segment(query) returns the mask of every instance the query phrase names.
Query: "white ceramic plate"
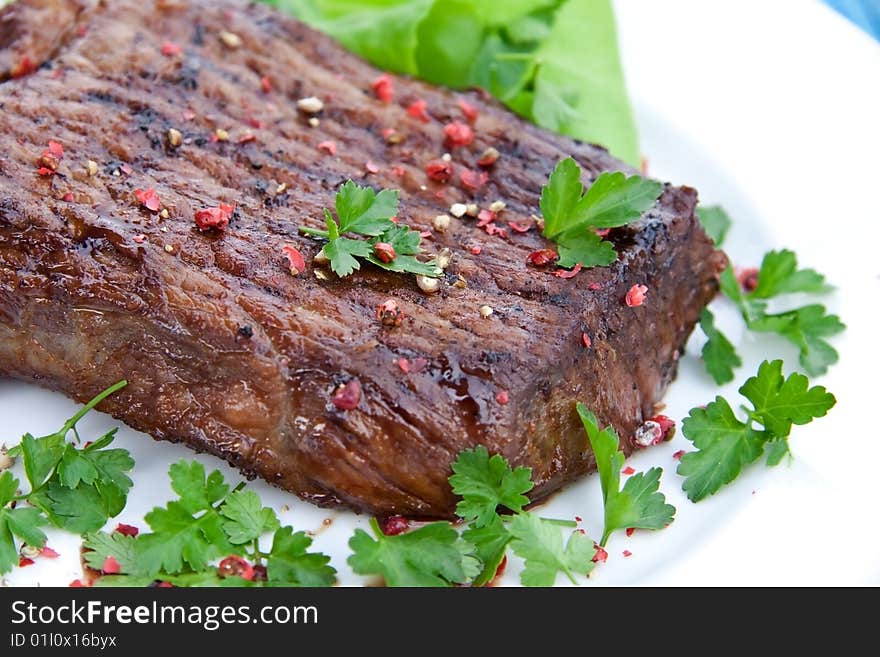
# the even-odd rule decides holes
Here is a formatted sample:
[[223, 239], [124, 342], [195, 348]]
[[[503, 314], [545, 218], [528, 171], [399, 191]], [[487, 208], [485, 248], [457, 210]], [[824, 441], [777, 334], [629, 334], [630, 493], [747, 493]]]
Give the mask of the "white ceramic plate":
[[[755, 266], [767, 248], [793, 247], [804, 265], [820, 269], [839, 289], [825, 301], [850, 327], [835, 343], [842, 360], [822, 381], [840, 400], [828, 417], [793, 431], [794, 462], [769, 470], [760, 464], [713, 498], [694, 506], [682, 495], [672, 453], [689, 445], [682, 437], [636, 456], [628, 462], [639, 471], [656, 464], [665, 468], [661, 488], [678, 510], [675, 523], [665, 530], [611, 538], [608, 562], [595, 570], [586, 586], [628, 584], [733, 585], [880, 584], [880, 498], [876, 481], [880, 460], [874, 382], [878, 376], [876, 329], [880, 266], [877, 262], [880, 172], [880, 47], [818, 2], [726, 2], [621, 0], [616, 4], [626, 67], [652, 175], [697, 187], [704, 201], [723, 204], [736, 220], [726, 248], [736, 262]], [[195, 457], [237, 482], [237, 474], [214, 458], [194, 455], [181, 446], [159, 443], [122, 426], [117, 444], [131, 450], [137, 462], [128, 507], [108, 528], [121, 521], [144, 527], [143, 514], [172, 497], [166, 473], [171, 462]], [[250, 484], [273, 508], [290, 507], [279, 515], [285, 524], [316, 532], [315, 548], [329, 553], [344, 585], [364, 582], [346, 567], [347, 541], [356, 526], [366, 527], [366, 517], [322, 510], [260, 482]], [[77, 407], [63, 396], [17, 382], [0, 379], [0, 439], [13, 444], [27, 430], [38, 436], [56, 430]], [[717, 390], [697, 359], [702, 340], [697, 330], [667, 398], [667, 413], [679, 421], [691, 407], [705, 403], [718, 393], [735, 396], [735, 384]], [[12, 585], [65, 585], [80, 576], [77, 538], [52, 530], [49, 543], [62, 557], [16, 570], [5, 578]], [[594, 476], [570, 487], [541, 508], [544, 515], [565, 518], [583, 517], [585, 531], [596, 538], [602, 532], [599, 482]], [[797, 362], [794, 350], [780, 342], [743, 335], [733, 309], [721, 300], [713, 306], [721, 324], [739, 344], [746, 363], [736, 378], [744, 380], [764, 357], [783, 356], [789, 365]], [[92, 414], [80, 424], [81, 434], [92, 436], [117, 423], [105, 415]], [[519, 564], [513, 559], [503, 582], [517, 583]]]

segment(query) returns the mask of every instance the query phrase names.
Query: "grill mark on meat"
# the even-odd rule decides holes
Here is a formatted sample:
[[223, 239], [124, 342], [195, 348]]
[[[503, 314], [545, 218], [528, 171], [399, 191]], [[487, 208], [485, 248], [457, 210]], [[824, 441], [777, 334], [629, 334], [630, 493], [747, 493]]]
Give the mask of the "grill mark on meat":
[[[486, 234], [465, 217], [426, 244], [454, 252], [448, 276], [463, 275], [469, 286], [425, 298], [409, 278], [367, 267], [345, 280], [318, 281], [308, 271], [295, 278], [287, 273], [279, 247], [289, 242], [311, 260], [321, 244], [298, 235], [297, 226], [323, 227], [321, 212], [345, 179], [401, 190], [401, 220], [422, 231], [453, 202], [507, 202], [498, 225], [536, 213], [541, 186], [558, 159], [571, 153], [583, 166], [585, 185], [606, 169], [631, 171], [600, 148], [573, 142], [519, 121], [478, 92], [454, 93], [397, 78], [395, 104], [378, 103], [368, 89], [379, 72], [297, 22], [260, 5], [237, 2], [182, 2], [173, 10], [127, 0], [110, 3], [22, 0], [0, 12], [0, 26], [14, 22], [20, 32], [12, 42], [0, 32], [1, 142], [9, 156], [0, 165], [0, 373], [44, 384], [82, 400], [123, 376], [132, 383], [101, 407], [159, 439], [179, 441], [226, 458], [249, 476], [260, 476], [319, 504], [340, 504], [385, 515], [449, 516], [456, 504], [446, 481], [454, 454], [478, 443], [534, 470], [537, 498], [595, 467], [572, 405], [581, 398], [626, 438], [651, 409], [676, 371], [672, 352], [682, 346], [702, 307], [716, 291], [716, 272], [723, 261], [694, 220], [694, 190], [667, 186], [658, 204], [636, 224], [610, 232], [622, 256], [614, 266], [583, 271], [570, 282], [525, 267], [527, 253], [546, 245], [535, 230], [503, 240]], [[461, 119], [455, 98], [463, 97], [480, 110], [474, 145], [453, 151], [455, 166], [472, 168], [488, 145], [502, 153], [485, 188], [464, 190], [456, 177], [447, 187], [426, 179], [423, 165], [444, 153], [442, 123]], [[232, 202], [238, 208], [225, 234], [200, 233], [192, 222], [194, 211]], [[50, 137], [64, 144], [65, 157], [57, 176], [37, 177], [33, 163]], [[357, 410], [340, 413], [329, 401], [335, 387], [355, 376], [364, 393]], [[400, 329], [385, 329], [375, 320], [375, 307], [393, 296], [409, 319]], [[8, 80], [8, 69], [25, 47], [50, 68], [18, 80]], [[154, 186], [172, 216], [164, 221], [138, 207], [131, 192]], [[295, 101], [313, 94], [326, 101], [317, 129], [295, 108]], [[635, 282], [649, 284], [649, 301], [639, 310], [622, 306], [625, 291]], [[424, 98], [434, 120], [426, 125], [406, 113], [406, 99]], [[425, 371], [404, 375], [393, 362], [400, 357], [427, 359]], [[231, 51], [216, 37], [221, 29], [239, 34], [243, 46]], [[38, 7], [51, 5], [68, 19], [44, 24]], [[180, 57], [163, 57], [158, 50], [166, 39], [184, 46]], [[408, 135], [404, 143], [390, 146], [381, 135], [386, 126]], [[171, 149], [165, 139], [171, 126], [183, 132], [184, 144]], [[316, 148], [325, 139], [339, 144], [333, 157]], [[102, 166], [96, 177], [81, 171], [88, 158]], [[215, 128], [229, 130], [230, 142], [211, 142]], [[586, 327], [594, 338], [590, 352], [577, 339]], [[272, 94], [259, 90], [262, 75], [272, 78]], [[488, 320], [476, 312], [483, 303], [496, 309]], [[494, 400], [499, 389], [510, 392], [507, 406]], [[365, 171], [368, 159], [381, 166], [376, 174]], [[70, 28], [74, 14], [86, 37]], [[257, 141], [235, 144], [248, 131]], [[77, 203], [58, 200], [69, 189]], [[125, 163], [131, 175], [113, 175]]]

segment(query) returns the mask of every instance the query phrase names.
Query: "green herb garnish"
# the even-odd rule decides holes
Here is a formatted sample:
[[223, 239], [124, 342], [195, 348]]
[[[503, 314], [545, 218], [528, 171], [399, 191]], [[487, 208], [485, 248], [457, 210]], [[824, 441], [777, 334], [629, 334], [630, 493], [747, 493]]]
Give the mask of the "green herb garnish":
[[701, 206], [697, 208], [696, 214], [704, 229], [707, 234], [713, 241], [716, 247], [721, 247], [732, 224], [731, 219], [725, 210], [720, 206]]
[[[328, 240], [321, 253], [330, 260], [331, 269], [340, 277], [348, 276], [361, 266], [358, 258], [366, 260], [377, 266], [390, 271], [433, 277], [441, 275], [435, 262], [422, 262], [415, 257], [419, 252], [421, 238], [418, 232], [394, 223], [391, 219], [398, 214], [398, 191], [381, 189], [377, 194], [372, 188], [358, 185], [349, 179], [339, 190], [335, 197], [336, 219], [325, 209], [326, 230], [301, 227], [299, 232]], [[379, 243], [391, 244], [397, 257], [387, 262], [379, 259], [374, 252], [374, 246]], [[367, 240], [349, 238], [345, 234], [358, 235], [373, 239]]]
[[[778, 313], [768, 313], [768, 302], [795, 293], [823, 293], [832, 289], [821, 274], [811, 269], [798, 269], [796, 255], [788, 250], [767, 252], [764, 257], [757, 278], [757, 287], [751, 292], [744, 291], [730, 266], [720, 276], [721, 290], [738, 308], [747, 327], [754, 332], [775, 333], [798, 346], [800, 363], [806, 373], [812, 376], [824, 374], [839, 358], [837, 351], [825, 339], [843, 331], [845, 326], [836, 315], [829, 314], [823, 305], [813, 304]], [[708, 370], [717, 383], [722, 384], [733, 380], [733, 368], [739, 365], [739, 359], [729, 342], [714, 326], [711, 314], [705, 312], [701, 319], [701, 327], [710, 340], [703, 353]]]
[[636, 473], [629, 477], [621, 490], [620, 485], [620, 473], [626, 456], [619, 448], [619, 438], [612, 426], [600, 430], [597, 418], [584, 405], [579, 403], [577, 409], [596, 458], [604, 502], [604, 530], [600, 544], [604, 547], [613, 531], [631, 528], [661, 530], [674, 520], [675, 508], [666, 503], [665, 496], [659, 492], [659, 484], [662, 468], [655, 467], [644, 473]]
[[809, 378], [796, 372], [785, 378], [782, 373], [782, 360], [763, 361], [755, 377], [750, 377], [738, 391], [752, 403], [752, 409], [743, 407], [748, 417], [745, 421], [739, 419], [726, 399], [720, 396], [703, 408], [693, 408], [683, 423], [682, 432], [699, 450], [683, 455], [677, 472], [686, 478], [683, 487], [689, 498], [695, 502], [713, 494], [736, 478], [745, 466], [757, 460], [769, 445], [768, 464], [776, 466], [789, 451], [788, 440], [793, 424], [802, 425], [826, 414], [836, 403], [834, 396], [821, 386], [809, 387]]
[[572, 157], [560, 161], [550, 176], [548, 184], [543, 187], [540, 204], [544, 220], [543, 236], [557, 243], [559, 255], [558, 266], [569, 268], [579, 264], [585, 267], [609, 265], [617, 259], [617, 254], [612, 244], [598, 235], [595, 230], [622, 226], [638, 219], [647, 210], [653, 206], [662, 189], [662, 184], [636, 175], [628, 177], [620, 172], [603, 172], [585, 193], [581, 180], [581, 169]]
[[[95, 533], [84, 536], [85, 560], [93, 569], [102, 570], [109, 556], [118, 564], [118, 573], [98, 579], [101, 585], [124, 586], [142, 586], [156, 579], [179, 586], [250, 586], [264, 584], [270, 586], [325, 586], [334, 583], [336, 571], [329, 565], [329, 556], [307, 551], [313, 540], [303, 532], [294, 532], [290, 526], [281, 526], [274, 510], [263, 506], [258, 495], [241, 484], [232, 490], [218, 470], [206, 474], [203, 464], [193, 461], [181, 461], [171, 466], [169, 473], [173, 489], [179, 498], [152, 510], [145, 517], [152, 531], [133, 537], [118, 534]], [[238, 576], [222, 576], [212, 562], [231, 555], [238, 555], [266, 568], [266, 581]], [[271, 549], [264, 551], [260, 543], [261, 537], [273, 536]]]
[[[115, 428], [82, 448], [66, 440], [72, 432], [78, 443], [81, 439], [77, 431], [77, 423], [103, 400], [127, 385], [126, 381], [120, 381], [99, 394], [86, 404], [55, 433], [37, 438], [28, 433], [23, 436], [20, 444], [9, 450], [10, 456], [21, 457], [30, 491], [19, 494], [20, 482], [8, 469], [0, 475], [0, 573], [8, 572], [18, 561], [15, 537], [30, 546], [40, 548], [45, 545], [46, 537], [40, 528], [49, 524], [78, 533], [99, 529], [111, 517], [118, 515], [125, 505], [132, 482], [128, 475], [135, 463], [126, 449], [108, 448], [117, 433]], [[14, 501], [16, 508], [7, 508]]]

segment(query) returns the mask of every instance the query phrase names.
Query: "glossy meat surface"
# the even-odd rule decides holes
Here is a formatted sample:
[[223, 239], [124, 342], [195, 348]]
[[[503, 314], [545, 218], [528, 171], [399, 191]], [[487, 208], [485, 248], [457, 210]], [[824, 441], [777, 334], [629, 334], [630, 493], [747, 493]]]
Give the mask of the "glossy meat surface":
[[[559, 137], [527, 124], [477, 92], [457, 93], [394, 77], [394, 99], [386, 104], [375, 97], [370, 85], [382, 73], [296, 21], [263, 6], [236, 2], [28, 0], [0, 13], [0, 374], [52, 387], [82, 402], [122, 377], [131, 383], [100, 408], [158, 439], [183, 442], [322, 505], [339, 505], [383, 515], [450, 516], [455, 504], [446, 479], [456, 453], [480, 443], [533, 470], [539, 498], [595, 467], [573, 404], [580, 399], [621, 433], [626, 449], [676, 373], [676, 362], [701, 309], [717, 291], [716, 274], [724, 262], [694, 218], [695, 190], [667, 186], [659, 202], [637, 223], [610, 233], [621, 259], [610, 267], [585, 270], [569, 281], [526, 265], [528, 253], [549, 246], [535, 228], [521, 235], [505, 224], [528, 225], [549, 172], [562, 157], [573, 155], [585, 170], [585, 185], [602, 171], [627, 168], [601, 149]], [[430, 234], [428, 252], [450, 248], [452, 259], [438, 294], [427, 296], [407, 277], [366, 266], [348, 278], [320, 280], [312, 260], [321, 243], [298, 235], [298, 226], [319, 227], [339, 185], [346, 180], [401, 190], [400, 221]], [[455, 176], [446, 184], [430, 180], [424, 167], [445, 153], [443, 125], [466, 120], [460, 100], [477, 109], [474, 144], [450, 150]], [[507, 203], [496, 222], [507, 234], [491, 236], [465, 215], [444, 232], [432, 230], [432, 219], [460, 201], [485, 208], [498, 199]], [[235, 203], [236, 212], [226, 232], [197, 230], [196, 210]], [[482, 171], [476, 163], [488, 146], [502, 154], [479, 190], [461, 183], [461, 170]], [[330, 401], [337, 387], [355, 378], [363, 390], [356, 409], [341, 411]], [[62, 145], [65, 153], [54, 175], [39, 175], [37, 161], [51, 139]], [[382, 326], [375, 309], [392, 298], [407, 316], [400, 328]], [[139, 206], [133, 190], [155, 188], [168, 218]], [[287, 244], [302, 251], [308, 270], [294, 277], [281, 250]], [[635, 283], [649, 287], [644, 305], [628, 308], [623, 298]], [[319, 97], [325, 108], [314, 117], [297, 110], [297, 99]], [[426, 102], [427, 122], [406, 112], [416, 99]], [[183, 135], [180, 147], [167, 143], [171, 127]], [[425, 365], [404, 373], [400, 359]], [[38, 69], [21, 76], [23, 57]], [[479, 313], [484, 304], [495, 310], [487, 319]]]

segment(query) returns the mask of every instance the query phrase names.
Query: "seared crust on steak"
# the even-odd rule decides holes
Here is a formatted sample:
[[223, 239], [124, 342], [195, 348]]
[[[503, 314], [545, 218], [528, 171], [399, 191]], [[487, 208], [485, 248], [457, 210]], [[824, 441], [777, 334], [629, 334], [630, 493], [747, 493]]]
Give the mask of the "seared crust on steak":
[[[458, 93], [394, 77], [394, 100], [385, 105], [370, 90], [380, 72], [302, 24], [262, 5], [235, 1], [18, 1], [0, 12], [0, 332], [0, 374], [43, 385], [84, 401], [120, 378], [130, 384], [100, 407], [138, 430], [218, 455], [241, 469], [322, 505], [341, 505], [382, 515], [450, 516], [456, 503], [446, 480], [457, 452], [479, 444], [533, 470], [537, 499], [596, 467], [574, 407], [578, 399], [621, 433], [625, 450], [675, 374], [677, 359], [702, 307], [714, 296], [724, 255], [716, 251], [694, 217], [696, 191], [667, 185], [657, 204], [638, 223], [610, 232], [621, 258], [610, 267], [585, 270], [569, 281], [526, 265], [527, 254], [550, 245], [536, 231], [490, 236], [466, 216], [425, 241], [431, 251], [449, 248], [453, 257], [438, 294], [426, 296], [412, 278], [366, 266], [346, 279], [318, 280], [312, 261], [321, 243], [298, 235], [298, 226], [322, 227], [322, 212], [344, 180], [401, 190], [400, 220], [424, 232], [453, 203], [507, 203], [496, 224], [527, 219], [538, 210], [539, 191], [558, 160], [572, 154], [584, 169], [586, 185], [604, 170], [629, 170], [599, 147], [581, 144], [528, 125], [479, 92]], [[474, 144], [451, 151], [456, 175], [448, 185], [429, 180], [424, 166], [444, 153], [444, 123], [464, 120], [459, 98], [478, 109]], [[197, 230], [194, 213], [221, 203], [236, 204], [235, 216], [223, 232]], [[482, 189], [464, 187], [457, 173], [475, 164], [488, 146], [501, 152]], [[355, 410], [338, 410], [331, 401], [336, 387], [356, 377], [363, 391]], [[51, 138], [64, 146], [64, 156], [54, 175], [39, 175], [37, 161]], [[392, 297], [407, 317], [400, 327], [383, 326], [375, 309]], [[168, 218], [139, 206], [134, 189], [155, 188]], [[325, 103], [316, 128], [296, 106], [298, 99], [315, 95]], [[289, 243], [305, 254], [308, 269], [294, 277], [280, 249]], [[628, 308], [623, 298], [635, 283], [649, 288], [644, 305]], [[416, 98], [427, 102], [427, 124], [405, 110]], [[399, 360], [426, 359], [424, 370], [403, 373]], [[12, 74], [25, 56], [39, 68], [30, 75]], [[237, 48], [218, 38], [224, 30], [241, 38]], [[183, 133], [179, 148], [167, 142], [171, 127]], [[401, 144], [382, 136], [387, 127], [406, 137]], [[165, 42], [181, 46], [181, 54], [162, 55]], [[486, 304], [495, 311], [486, 319], [478, 310]], [[217, 128], [228, 132], [229, 141], [216, 140]]]

